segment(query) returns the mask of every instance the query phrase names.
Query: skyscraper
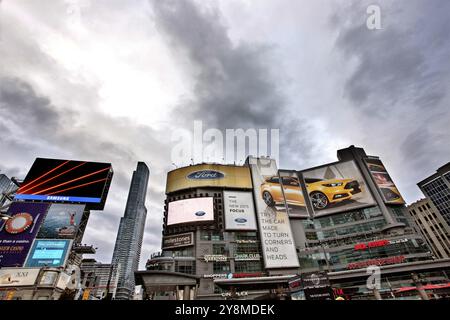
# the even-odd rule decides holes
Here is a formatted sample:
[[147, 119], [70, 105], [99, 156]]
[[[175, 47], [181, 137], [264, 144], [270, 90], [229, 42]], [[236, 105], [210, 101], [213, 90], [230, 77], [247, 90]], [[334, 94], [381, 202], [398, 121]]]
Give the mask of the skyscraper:
[[418, 183], [419, 187], [422, 191], [431, 201], [439, 211], [450, 227], [450, 163], [447, 164], [437, 169], [436, 173], [435, 173]]
[[131, 184], [124, 216], [121, 219], [115, 245], [112, 261], [113, 264], [120, 266], [119, 278], [116, 293], [116, 299], [121, 300], [128, 300], [133, 298], [135, 287], [134, 272], [138, 270], [141, 248], [147, 212], [145, 204], [149, 174], [149, 170], [146, 164], [142, 162], [138, 162], [137, 169], [133, 173]]

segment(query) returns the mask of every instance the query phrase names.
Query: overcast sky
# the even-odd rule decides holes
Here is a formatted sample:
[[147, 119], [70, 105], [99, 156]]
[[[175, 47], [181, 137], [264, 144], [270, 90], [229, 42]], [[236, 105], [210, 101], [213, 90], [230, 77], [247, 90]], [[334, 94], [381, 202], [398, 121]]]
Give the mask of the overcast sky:
[[[406, 200], [412, 202], [423, 196], [415, 184], [450, 160], [450, 89], [450, 24], [448, 20], [450, 0], [361, 1], [225, 0], [204, 1], [164, 0], [67, 0], [63, 1], [3, 0], [0, 4], [0, 171], [10, 176], [24, 177], [36, 156], [112, 162], [115, 173], [105, 210], [92, 213], [83, 241], [99, 248], [96, 258], [103, 262], [110, 262], [120, 218], [123, 214], [132, 173], [138, 161], [147, 162], [151, 173], [147, 201], [148, 213], [141, 263], [142, 269], [150, 253], [160, 250], [160, 243], [166, 171], [171, 169], [172, 132], [181, 128], [192, 130], [194, 120], [202, 120], [204, 128], [280, 128], [280, 168], [301, 169], [337, 160], [335, 151], [353, 144], [365, 148], [368, 154], [380, 156]], [[381, 30], [369, 30], [366, 25], [368, 4], [378, 4], [381, 8]]]

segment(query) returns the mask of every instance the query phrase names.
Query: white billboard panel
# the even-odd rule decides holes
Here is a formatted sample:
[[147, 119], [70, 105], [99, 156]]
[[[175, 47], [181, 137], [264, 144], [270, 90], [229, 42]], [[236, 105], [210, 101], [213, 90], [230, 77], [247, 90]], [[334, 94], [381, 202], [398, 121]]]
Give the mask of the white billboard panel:
[[224, 191], [225, 224], [226, 230], [247, 230], [251, 231], [257, 229], [256, 225], [255, 212], [253, 202], [253, 197], [251, 192], [233, 191]]
[[172, 225], [186, 223], [201, 222], [214, 221], [214, 214], [213, 197], [205, 197], [203, 198], [195, 198], [175, 201], [169, 203], [168, 210], [168, 220], [167, 225]]
[[40, 268], [11, 268], [9, 269], [0, 269], [0, 287], [9, 287], [26, 286], [30, 286], [34, 285], [37, 278], [39, 274]]
[[286, 268], [298, 268], [299, 264], [295, 244], [293, 238], [289, 217], [284, 206], [279, 207], [270, 205], [274, 202], [270, 200], [264, 186], [267, 181], [278, 178], [278, 172], [275, 161], [271, 159], [263, 159], [250, 157], [250, 165], [254, 188], [254, 194], [263, 252], [265, 268], [269, 269]]

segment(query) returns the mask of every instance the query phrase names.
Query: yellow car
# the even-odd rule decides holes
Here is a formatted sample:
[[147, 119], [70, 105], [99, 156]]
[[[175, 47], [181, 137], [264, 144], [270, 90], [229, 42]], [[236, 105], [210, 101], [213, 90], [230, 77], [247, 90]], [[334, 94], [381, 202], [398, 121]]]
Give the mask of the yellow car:
[[[313, 207], [318, 210], [326, 209], [331, 204], [351, 199], [353, 195], [362, 192], [358, 181], [351, 179], [317, 179], [305, 178], [306, 185]], [[283, 195], [281, 190], [278, 176], [274, 176], [266, 179], [261, 186], [261, 195], [263, 199], [268, 206], [274, 206], [278, 203], [284, 203]], [[292, 205], [305, 206], [304, 198], [297, 178], [291, 177], [283, 177], [283, 185], [287, 203]]]
[[[268, 206], [272, 207], [278, 204], [284, 203], [284, 199], [280, 185], [278, 176], [274, 176], [266, 179], [264, 183], [261, 186], [261, 195], [264, 201]], [[305, 206], [305, 202], [298, 179], [293, 177], [283, 177], [283, 185], [287, 203], [293, 205], [301, 206]]]

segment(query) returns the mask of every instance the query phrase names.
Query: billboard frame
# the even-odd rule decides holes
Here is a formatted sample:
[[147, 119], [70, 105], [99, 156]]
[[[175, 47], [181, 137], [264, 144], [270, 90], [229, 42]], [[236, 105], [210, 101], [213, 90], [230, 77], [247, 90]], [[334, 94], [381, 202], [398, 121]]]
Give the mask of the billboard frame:
[[[74, 240], [72, 239], [35, 239], [32, 244], [29, 251], [26, 259], [24, 263], [24, 267], [27, 268], [33, 268], [52, 267], [57, 268], [66, 266], [68, 259], [72, 251]], [[62, 263], [58, 266], [49, 266], [45, 265], [39, 266], [27, 266], [29, 260], [33, 251], [33, 247], [35, 250], [35, 245], [38, 241], [44, 241], [42, 242], [51, 241], [61, 241], [66, 242], [68, 243], [66, 252], [64, 256], [62, 259], [63, 263]]]

